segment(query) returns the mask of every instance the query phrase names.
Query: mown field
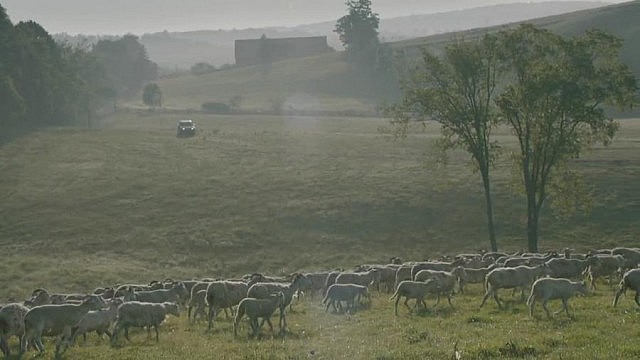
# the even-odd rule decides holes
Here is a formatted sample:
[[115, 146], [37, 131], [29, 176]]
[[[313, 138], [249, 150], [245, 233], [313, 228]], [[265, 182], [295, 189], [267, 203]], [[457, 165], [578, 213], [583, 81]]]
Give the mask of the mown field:
[[[487, 248], [483, 199], [479, 178], [468, 169], [466, 154], [454, 153], [446, 170], [424, 165], [438, 130], [433, 124], [401, 141], [393, 141], [378, 130], [387, 125], [383, 119], [192, 115], [201, 130], [193, 139], [175, 138], [176, 115], [124, 112], [103, 121], [102, 130], [50, 129], [21, 137], [0, 147], [0, 239], [4, 260], [0, 265], [0, 300], [23, 299], [37, 286], [54, 291], [88, 291], [100, 285], [168, 278], [231, 277], [254, 271], [276, 274], [354, 266], [359, 263], [385, 262], [391, 255], [413, 260]], [[535, 358], [572, 359], [637, 358], [640, 354], [638, 342], [619, 342], [639, 336], [638, 314], [629, 294], [617, 309], [611, 308], [612, 292], [604, 283], [594, 295], [569, 302], [576, 319], [542, 319], [529, 319], [524, 305], [513, 300], [504, 311], [490, 303], [478, 312], [482, 289], [475, 285], [468, 294], [455, 296], [453, 310], [446, 305], [410, 317], [404, 308], [396, 319], [387, 294], [375, 295], [371, 309], [350, 316], [325, 314], [317, 299], [295, 304], [286, 338], [248, 339], [244, 328], [240, 339], [233, 339], [230, 322], [223, 319], [213, 333], [205, 333], [206, 324], [188, 325], [185, 316], [170, 319], [162, 328], [160, 345], [146, 339], [144, 332], [134, 332], [134, 344], [113, 348], [91, 336], [88, 345], [71, 348], [65, 358], [230, 358], [323, 359], [346, 358], [370, 359], [449, 358], [456, 340], [464, 358]], [[560, 221], [546, 208], [540, 228], [541, 251], [569, 247], [578, 251], [620, 245], [637, 246], [640, 229], [640, 122], [626, 119], [612, 147], [598, 148], [573, 164], [584, 173], [597, 195], [592, 213]], [[503, 159], [493, 171], [499, 246], [510, 251], [526, 248], [523, 198], [510, 189], [511, 166]], [[513, 141], [507, 130], [498, 133], [507, 153]]]

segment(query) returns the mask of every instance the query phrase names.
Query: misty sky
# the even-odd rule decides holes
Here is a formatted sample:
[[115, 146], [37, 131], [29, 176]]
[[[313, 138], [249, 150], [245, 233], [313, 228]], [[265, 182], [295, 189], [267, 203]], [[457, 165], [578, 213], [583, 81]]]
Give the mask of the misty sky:
[[[34, 20], [44, 27], [49, 33], [118, 34], [130, 33], [139, 34], [157, 32], [165, 30], [172, 31], [207, 30], [275, 26], [289, 26], [334, 20], [345, 14], [345, 0], [0, 0], [0, 4], [4, 7], [13, 23], [25, 20]], [[372, 0], [372, 9], [384, 18], [415, 14], [432, 13], [496, 4], [523, 2], [544, 2], [542, 0]], [[620, 3], [626, 0], [603, 0], [608, 3]]]

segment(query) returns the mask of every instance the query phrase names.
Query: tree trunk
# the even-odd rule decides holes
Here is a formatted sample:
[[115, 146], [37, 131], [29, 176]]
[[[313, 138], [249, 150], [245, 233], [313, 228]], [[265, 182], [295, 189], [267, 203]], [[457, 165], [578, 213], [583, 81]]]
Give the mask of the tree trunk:
[[536, 208], [536, 204], [535, 189], [527, 189], [527, 227], [528, 247], [528, 251], [533, 252], [538, 252], [538, 209]]
[[495, 229], [493, 213], [493, 209], [491, 191], [489, 178], [488, 169], [483, 170], [485, 171], [481, 171], [484, 188], [485, 197], [486, 203], [486, 207], [487, 221], [491, 251], [494, 252], [498, 251]]

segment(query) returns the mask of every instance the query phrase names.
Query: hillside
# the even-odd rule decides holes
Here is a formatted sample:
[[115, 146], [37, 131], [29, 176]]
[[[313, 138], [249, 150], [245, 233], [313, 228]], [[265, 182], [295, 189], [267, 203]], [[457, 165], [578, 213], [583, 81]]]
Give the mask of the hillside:
[[[209, 101], [228, 102], [231, 97], [239, 95], [242, 99], [241, 109], [251, 112], [268, 112], [281, 105], [283, 110], [313, 111], [326, 113], [375, 115], [377, 105], [392, 102], [393, 98], [376, 98], [371, 92], [371, 83], [350, 73], [341, 52], [312, 57], [275, 62], [269, 72], [258, 66], [224, 70], [201, 76], [181, 76], [158, 81], [164, 93], [166, 108], [199, 110], [202, 104]], [[621, 55], [624, 62], [640, 77], [640, 30], [636, 20], [640, 17], [640, 1], [631, 2], [556, 16], [536, 19], [531, 22], [566, 35], [574, 35], [595, 26], [609, 31], [625, 40]], [[468, 30], [463, 32], [442, 34], [395, 42], [391, 45], [410, 55], [418, 53], [421, 46], [443, 47], [453, 36], [462, 36], [468, 39], [481, 35], [488, 31], [496, 31], [515, 24]], [[125, 105], [129, 107], [143, 107], [139, 99]], [[199, 36], [207, 37], [205, 32]]]
[[[258, 38], [263, 34], [270, 38], [327, 35], [329, 45], [339, 50], [343, 47], [334, 31], [335, 20], [325, 22], [291, 27], [277, 27], [223, 30], [205, 30], [182, 32], [165, 32], [145, 34], [140, 37], [140, 41], [147, 48], [150, 58], [164, 68], [170, 70], [180, 69], [184, 70], [198, 62], [207, 62], [216, 66], [234, 63], [234, 40]], [[551, 1], [542, 3], [518, 3], [481, 7], [464, 10], [388, 18], [382, 18], [380, 22], [380, 37], [386, 41], [393, 41], [455, 31], [496, 25], [603, 6], [607, 4], [606, 2], [587, 1]], [[376, 2], [373, 6], [375, 11]]]
[[[640, 45], [640, 25], [637, 20], [640, 16], [640, 1], [636, 0], [628, 2], [594, 9], [585, 10], [564, 14], [533, 19], [526, 22], [546, 28], [563, 35], [568, 36], [578, 35], [589, 29], [596, 28], [607, 31], [624, 40], [624, 44], [621, 53], [622, 60], [635, 71], [636, 76], [640, 77]], [[424, 45], [437, 47], [442, 46], [455, 37], [461, 37], [467, 39], [471, 39], [487, 32], [498, 31], [508, 26], [514, 26], [518, 23], [476, 28], [466, 31], [441, 34], [395, 42], [394, 47], [411, 51]]]

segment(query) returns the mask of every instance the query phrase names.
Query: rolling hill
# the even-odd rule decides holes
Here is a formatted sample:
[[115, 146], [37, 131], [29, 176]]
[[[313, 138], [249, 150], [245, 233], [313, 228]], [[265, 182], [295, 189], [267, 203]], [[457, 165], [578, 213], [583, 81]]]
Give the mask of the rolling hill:
[[[263, 34], [270, 38], [327, 35], [329, 46], [342, 50], [342, 45], [334, 32], [335, 20], [325, 22], [289, 27], [279, 27], [220, 30], [203, 30], [183, 32], [166, 32], [143, 34], [140, 38], [141, 43], [147, 48], [150, 58], [168, 71], [179, 69], [185, 70], [197, 62], [207, 62], [216, 66], [234, 63], [234, 39], [257, 39]], [[380, 36], [385, 41], [395, 41], [440, 33], [464, 30], [472, 28], [491, 26], [575, 11], [606, 6], [607, 2], [587, 1], [550, 1], [541, 3], [518, 3], [479, 7], [465, 10], [387, 18], [382, 18], [380, 22]]]
[[[376, 98], [371, 91], [371, 84], [367, 79], [352, 75], [340, 52], [311, 57], [274, 62], [268, 72], [259, 66], [227, 69], [200, 76], [177, 76], [158, 81], [164, 93], [166, 109], [182, 109], [199, 110], [204, 101], [226, 102], [233, 96], [241, 96], [241, 109], [250, 112], [269, 112], [280, 105], [285, 110], [310, 111], [343, 114], [375, 114], [377, 106], [393, 100]], [[627, 3], [532, 20], [536, 24], [566, 35], [574, 35], [593, 27], [604, 29], [625, 40], [621, 56], [640, 79], [640, 26], [637, 21], [640, 16], [640, 0]], [[441, 47], [454, 37], [463, 37], [470, 39], [490, 31], [497, 31], [518, 23], [468, 30], [461, 32], [442, 34], [391, 43], [394, 48], [401, 49], [408, 54], [416, 54], [421, 46]], [[137, 100], [125, 105], [129, 107], [142, 107], [141, 102]]]

